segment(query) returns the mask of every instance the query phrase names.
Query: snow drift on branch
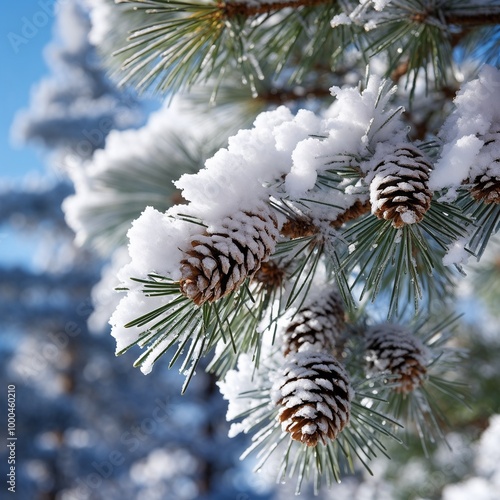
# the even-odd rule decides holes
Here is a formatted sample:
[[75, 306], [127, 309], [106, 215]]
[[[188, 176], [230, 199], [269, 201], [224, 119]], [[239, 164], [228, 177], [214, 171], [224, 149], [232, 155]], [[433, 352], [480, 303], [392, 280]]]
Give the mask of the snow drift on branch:
[[430, 181], [431, 188], [436, 190], [443, 189], [449, 190], [448, 198], [453, 197], [462, 182], [473, 179], [482, 174], [489, 168], [488, 174], [492, 177], [500, 175], [500, 163], [491, 171], [493, 164], [492, 159], [500, 158], [500, 145], [493, 152], [491, 148], [483, 148], [485, 143], [484, 136], [500, 130], [500, 70], [490, 66], [484, 66], [480, 72], [477, 79], [465, 83], [455, 98], [456, 109], [445, 122], [440, 132], [444, 145], [441, 156], [437, 162]]
[[209, 124], [203, 125], [203, 119], [189, 111], [185, 102], [177, 99], [172, 103], [164, 106], [152, 114], [143, 128], [121, 131], [113, 130], [106, 139], [104, 148], [96, 151], [91, 160], [84, 164], [78, 163], [68, 170], [77, 194], [68, 198], [63, 206], [68, 224], [75, 231], [77, 244], [91, 244], [103, 253], [108, 253], [115, 248], [126, 243], [126, 234], [133, 220], [139, 217], [147, 206], [152, 206], [163, 212], [181, 199], [172, 182], [184, 173], [198, 171], [206, 154], [212, 154], [217, 147], [206, 137]]

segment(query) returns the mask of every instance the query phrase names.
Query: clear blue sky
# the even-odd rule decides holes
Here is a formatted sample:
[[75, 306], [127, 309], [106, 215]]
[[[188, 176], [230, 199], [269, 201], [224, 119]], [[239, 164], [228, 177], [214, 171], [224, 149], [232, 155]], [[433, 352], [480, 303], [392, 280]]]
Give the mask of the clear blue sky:
[[43, 50], [45, 46], [51, 39], [54, 19], [54, 0], [22, 0], [7, 2], [2, 7], [2, 14], [0, 18], [0, 58], [3, 67], [0, 78], [0, 87], [2, 98], [0, 118], [0, 149], [1, 153], [0, 168], [0, 180], [5, 177], [20, 179], [28, 172], [34, 170], [43, 171], [44, 167], [37, 152], [31, 148], [16, 149], [12, 145], [10, 139], [10, 129], [14, 115], [19, 109], [28, 107], [30, 96], [30, 90], [37, 81], [48, 72], [43, 56]]
[[[43, 56], [43, 49], [52, 37], [52, 28], [54, 20], [54, 0], [23, 0], [8, 2], [3, 5], [0, 20], [0, 58], [3, 67], [0, 78], [1, 103], [0, 118], [0, 186], [7, 178], [17, 183], [30, 172], [44, 173], [45, 169], [39, 153], [29, 146], [19, 149], [13, 147], [10, 140], [10, 130], [13, 118], [18, 110], [28, 107], [31, 87], [43, 76], [49, 74]], [[5, 227], [0, 227], [0, 259], [4, 264], [32, 266], [36, 242], [33, 235], [16, 233]]]

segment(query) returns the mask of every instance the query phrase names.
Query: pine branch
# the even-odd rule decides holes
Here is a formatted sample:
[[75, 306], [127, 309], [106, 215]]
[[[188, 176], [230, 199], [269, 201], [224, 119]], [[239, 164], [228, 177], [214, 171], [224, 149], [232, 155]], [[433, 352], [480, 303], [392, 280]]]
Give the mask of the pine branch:
[[258, 99], [263, 101], [268, 105], [279, 105], [291, 102], [301, 101], [305, 99], [321, 99], [331, 97], [331, 93], [328, 87], [304, 88], [284, 88], [274, 87], [264, 92], [259, 92]]
[[132, 83], [141, 90], [166, 91], [176, 92], [182, 88], [190, 88], [196, 83], [213, 79], [213, 86], [216, 90], [231, 70], [236, 70], [244, 82], [257, 95], [256, 83], [264, 74], [260, 66], [264, 62], [272, 64], [274, 76], [282, 73], [291, 60], [301, 59], [306, 67], [291, 78], [297, 82], [316, 61], [324, 61], [324, 53], [331, 62], [340, 55], [345, 45], [342, 41], [343, 34], [332, 30], [328, 23], [320, 20], [332, 17], [340, 8], [335, 1], [313, 0], [255, 5], [247, 5], [243, 3], [158, 0], [122, 0], [122, 3], [131, 4], [138, 12], [136, 24], [131, 30], [129, 44], [114, 53], [122, 59], [121, 71], [125, 75], [120, 83]]
[[255, 5], [254, 3], [234, 2], [219, 2], [219, 4], [226, 15], [229, 18], [237, 16], [243, 16], [248, 18], [276, 12], [285, 9], [291, 8], [296, 9], [302, 7], [313, 7], [335, 3], [337, 3], [337, 0], [289, 0], [287, 1], [279, 2], [262, 3]]
[[85, 184], [77, 181], [77, 194], [66, 200], [65, 205], [66, 216], [70, 224], [79, 234], [84, 243], [89, 244], [105, 254], [127, 242], [126, 234], [134, 220], [138, 218], [147, 206], [152, 206], [160, 211], [165, 211], [173, 205], [184, 203], [183, 198], [173, 185], [173, 181], [186, 173], [195, 173], [203, 164], [204, 158], [211, 155], [222, 145], [217, 141], [208, 140], [202, 146], [201, 141], [180, 137], [170, 129], [157, 137], [152, 132], [149, 136], [155, 139], [143, 152], [134, 151], [125, 158], [116, 146], [104, 150], [86, 170]]
[[[467, 40], [472, 35], [483, 30], [492, 31], [498, 26], [500, 15], [500, 8], [496, 6], [467, 8], [457, 2], [424, 2], [416, 0], [389, 4], [382, 12], [375, 12], [369, 2], [363, 7], [352, 7], [351, 21], [364, 28], [357, 31], [353, 36], [369, 55], [384, 53], [388, 56], [389, 66], [387, 73], [396, 80], [408, 74], [408, 86], [413, 97], [418, 74], [423, 73], [427, 85], [433, 80], [436, 89], [447, 85], [449, 76], [452, 72], [454, 56], [453, 50], [459, 46], [464, 47]], [[475, 53], [481, 60], [486, 61], [494, 56], [494, 50], [482, 50]], [[486, 38], [485, 47], [492, 44], [492, 38]], [[431, 67], [433, 74], [428, 74]]]
[[[493, 6], [480, 12], [468, 13], [470, 12], [445, 12], [443, 16], [447, 25], [460, 26], [461, 28], [465, 28], [483, 26], [491, 26], [500, 24], [500, 7]], [[424, 23], [424, 20], [420, 21]], [[414, 19], [418, 21], [420, 20]]]
[[[136, 11], [136, 20], [130, 11], [123, 14], [130, 28], [129, 44], [115, 52], [122, 60], [122, 84], [131, 83], [142, 90], [167, 91], [173, 92], [210, 80], [215, 91], [233, 70], [240, 75], [244, 84], [249, 86], [254, 96], [258, 95], [258, 81], [271, 73], [273, 78], [286, 73], [291, 84], [301, 83], [319, 61], [331, 70], [349, 49], [358, 46], [373, 54], [384, 52], [388, 54], [390, 65], [388, 73], [396, 75], [402, 68], [401, 63], [409, 65], [405, 73], [410, 73], [409, 87], [414, 89], [418, 72], [428, 66], [432, 67], [437, 87], [445, 84], [453, 59], [452, 48], [468, 33], [497, 25], [500, 14], [497, 7], [485, 8], [478, 12], [448, 5], [437, 5], [413, 1], [389, 6], [375, 16], [376, 28], [366, 32], [354, 26], [338, 26], [332, 30], [329, 20], [343, 12], [343, 6], [334, 0], [302, 0], [265, 3], [256, 3], [189, 0], [122, 0], [118, 3], [132, 5]], [[262, 70], [262, 64], [267, 64], [271, 72]], [[360, 16], [360, 24], [371, 18]], [[491, 49], [488, 57], [492, 57], [495, 52]], [[426, 82], [430, 79], [426, 72]]]

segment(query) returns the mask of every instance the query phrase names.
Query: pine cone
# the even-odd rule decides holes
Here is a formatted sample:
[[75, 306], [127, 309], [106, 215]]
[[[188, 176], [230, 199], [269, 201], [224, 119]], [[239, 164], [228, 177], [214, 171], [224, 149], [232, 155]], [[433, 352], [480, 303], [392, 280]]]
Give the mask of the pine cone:
[[281, 232], [282, 236], [293, 239], [298, 238], [313, 236], [319, 232], [319, 228], [314, 224], [312, 220], [305, 216], [297, 216], [288, 220], [282, 225]]
[[326, 445], [326, 439], [335, 439], [349, 421], [351, 402], [353, 393], [347, 373], [340, 363], [331, 355], [327, 353], [305, 351], [292, 355], [283, 369], [283, 377], [279, 382], [279, 387], [277, 405], [281, 407], [278, 416], [283, 430], [290, 433], [292, 438], [309, 446], [316, 446], [319, 440]]
[[277, 228], [278, 224], [275, 216], [267, 205], [262, 205], [254, 212], [241, 212], [225, 218], [217, 229], [192, 237], [190, 244], [192, 248], [186, 251], [186, 256], [181, 262], [181, 273], [180, 288], [183, 294], [192, 299], [195, 304], [200, 305], [206, 302], [213, 302], [237, 289], [247, 278], [251, 278], [273, 251], [279, 234]]
[[335, 220], [331, 221], [330, 225], [335, 228], [339, 228], [345, 223], [358, 218], [366, 213], [370, 211], [371, 206], [369, 201], [365, 201], [357, 200], [356, 202], [338, 215]]
[[258, 282], [264, 290], [275, 290], [280, 288], [285, 278], [286, 273], [285, 268], [280, 266], [274, 261], [270, 260], [262, 263], [260, 267], [256, 272], [253, 277], [253, 281]]
[[489, 204], [493, 203], [500, 204], [500, 177], [493, 172], [498, 172], [500, 165], [500, 131], [483, 135], [484, 143], [479, 154], [491, 157], [491, 163], [486, 169], [484, 173], [475, 177], [472, 182], [471, 193], [472, 197], [477, 200]]
[[401, 144], [389, 155], [375, 167], [375, 175], [370, 185], [370, 199], [372, 206], [372, 213], [381, 219], [390, 220], [395, 228], [400, 228], [406, 225], [420, 222], [429, 208], [431, 203], [432, 193], [428, 186], [429, 175], [431, 170], [431, 163], [419, 149], [410, 144]]
[[368, 365], [370, 370], [382, 372], [387, 371], [397, 376], [395, 391], [399, 393], [408, 394], [421, 385], [427, 370], [427, 350], [423, 343], [416, 337], [400, 326], [392, 324], [381, 324], [369, 328], [365, 334], [366, 348]]
[[290, 324], [284, 333], [284, 355], [286, 356], [290, 353], [296, 353], [302, 350], [313, 350], [327, 352], [331, 352], [342, 343], [342, 333], [345, 326], [345, 313], [342, 300], [337, 291], [332, 291], [331, 293], [314, 302], [313, 304], [300, 310], [295, 317], [294, 321]]

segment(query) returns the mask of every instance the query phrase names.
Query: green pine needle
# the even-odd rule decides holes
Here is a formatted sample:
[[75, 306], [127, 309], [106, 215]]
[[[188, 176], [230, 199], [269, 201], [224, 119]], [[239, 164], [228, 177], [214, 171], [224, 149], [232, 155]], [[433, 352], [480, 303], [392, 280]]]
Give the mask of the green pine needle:
[[500, 204], [493, 203], [488, 204], [474, 200], [466, 190], [458, 199], [457, 204], [470, 219], [469, 226], [471, 234], [468, 248], [476, 255], [478, 259], [482, 256], [490, 240], [500, 229]]
[[469, 220], [461, 214], [458, 209], [441, 203], [434, 202], [420, 224], [405, 225], [400, 229], [395, 229], [389, 221], [381, 220], [371, 215], [367, 215], [354, 222], [341, 234], [347, 245], [353, 244], [350, 253], [346, 252], [341, 264], [345, 273], [353, 276], [352, 286], [354, 290], [360, 288], [360, 300], [367, 295], [373, 301], [380, 294], [387, 295], [389, 302], [388, 317], [393, 317], [401, 313], [401, 304], [413, 304], [416, 311], [423, 305], [428, 306], [437, 297], [443, 297], [453, 284], [453, 270], [443, 264], [442, 260], [449, 245], [466, 234], [465, 226]]

